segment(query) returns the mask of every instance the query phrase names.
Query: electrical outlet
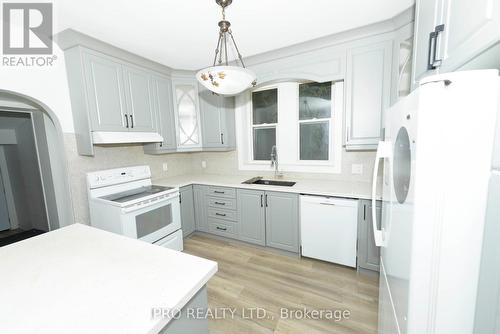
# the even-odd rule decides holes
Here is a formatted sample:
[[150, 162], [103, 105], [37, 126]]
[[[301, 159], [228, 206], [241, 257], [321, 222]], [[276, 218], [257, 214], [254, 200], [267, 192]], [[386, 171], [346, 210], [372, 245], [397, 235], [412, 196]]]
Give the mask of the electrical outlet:
[[163, 165], [163, 171], [166, 172], [168, 171], [168, 163], [164, 162]]
[[352, 171], [351, 169], [352, 174], [361, 175], [363, 174], [363, 164], [352, 164]]
[[206, 161], [202, 161], [201, 164], [202, 168], [206, 168], [207, 166], [207, 165]]

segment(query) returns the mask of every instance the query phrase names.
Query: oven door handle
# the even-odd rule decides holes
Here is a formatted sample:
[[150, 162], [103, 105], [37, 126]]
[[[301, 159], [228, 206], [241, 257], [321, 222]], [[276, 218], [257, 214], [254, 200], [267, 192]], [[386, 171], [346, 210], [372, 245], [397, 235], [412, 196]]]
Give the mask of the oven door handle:
[[179, 193], [174, 193], [158, 200], [150, 201], [144, 204], [136, 205], [135, 204], [128, 207], [126, 207], [122, 208], [122, 212], [125, 213], [130, 213], [138, 211], [147, 208], [153, 208], [151, 209], [158, 207], [158, 204], [164, 204], [170, 202], [173, 204], [176, 202], [179, 195]]

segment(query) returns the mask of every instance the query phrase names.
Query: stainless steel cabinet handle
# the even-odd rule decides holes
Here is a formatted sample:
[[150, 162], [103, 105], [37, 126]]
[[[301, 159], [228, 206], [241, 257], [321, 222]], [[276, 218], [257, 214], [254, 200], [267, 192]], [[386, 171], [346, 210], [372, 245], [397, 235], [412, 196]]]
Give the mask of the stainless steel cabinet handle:
[[442, 62], [442, 59], [437, 59], [437, 57], [438, 49], [437, 51], [439, 37], [440, 33], [444, 31], [445, 27], [443, 24], [435, 27], [434, 36], [435, 34], [434, 49], [432, 62], [432, 66], [435, 68], [440, 67]]
[[430, 70], [434, 70], [435, 68], [433, 65], [433, 60], [434, 56], [432, 55], [433, 51], [433, 45], [435, 45], [436, 35], [434, 31], [429, 34], [428, 51], [428, 60], [427, 69]]
[[322, 202], [319, 204], [324, 205], [334, 206], [337, 204], [332, 203]]
[[129, 115], [125, 114], [126, 126], [126, 128], [129, 128], [129, 123], [128, 116]]
[[226, 231], [227, 231], [227, 228], [217, 227], [216, 228], [217, 230]]
[[226, 217], [226, 214], [216, 213], [214, 214], [218, 216]]

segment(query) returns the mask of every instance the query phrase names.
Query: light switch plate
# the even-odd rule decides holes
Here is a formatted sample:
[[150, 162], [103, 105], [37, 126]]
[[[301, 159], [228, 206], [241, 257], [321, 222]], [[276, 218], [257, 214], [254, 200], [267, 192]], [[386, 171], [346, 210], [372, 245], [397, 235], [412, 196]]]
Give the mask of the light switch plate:
[[206, 168], [207, 166], [207, 165], [206, 161], [202, 161], [201, 164], [202, 168]]
[[163, 171], [167, 172], [168, 170], [168, 163], [164, 162], [163, 165]]
[[363, 174], [363, 164], [352, 164], [352, 174], [361, 175]]

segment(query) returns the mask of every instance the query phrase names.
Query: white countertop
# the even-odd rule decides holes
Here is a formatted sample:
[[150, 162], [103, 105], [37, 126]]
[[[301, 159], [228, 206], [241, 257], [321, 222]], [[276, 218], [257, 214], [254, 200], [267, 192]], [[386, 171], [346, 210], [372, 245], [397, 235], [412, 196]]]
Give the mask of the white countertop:
[[[204, 174], [187, 174], [179, 176], [152, 180], [154, 184], [166, 186], [181, 187], [193, 184], [209, 185], [272, 191], [306, 194], [348, 198], [371, 199], [371, 182], [361, 182], [341, 181], [317, 179], [294, 179], [280, 178], [275, 180], [297, 181], [293, 187], [246, 184], [241, 184], [252, 177], [247, 176]], [[263, 177], [266, 179], [273, 179], [273, 177]]]
[[45, 333], [49, 334], [86, 333], [134, 333], [156, 333], [168, 323], [169, 319], [152, 319], [152, 307], [180, 309], [198, 292], [217, 271], [217, 263], [204, 259], [82, 225], [76, 224], [0, 248], [0, 333]]

